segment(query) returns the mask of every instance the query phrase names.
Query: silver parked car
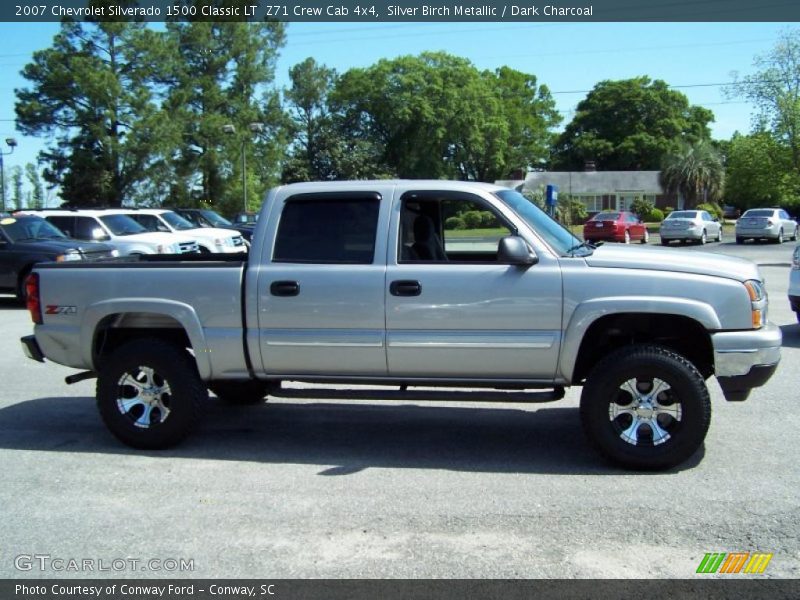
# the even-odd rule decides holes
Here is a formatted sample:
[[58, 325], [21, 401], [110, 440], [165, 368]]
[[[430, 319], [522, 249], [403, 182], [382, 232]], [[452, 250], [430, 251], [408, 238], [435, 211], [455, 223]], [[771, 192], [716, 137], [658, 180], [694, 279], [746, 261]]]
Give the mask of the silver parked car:
[[792, 267], [790, 273], [789, 286], [788, 293], [791, 309], [796, 313], [798, 322], [800, 322], [800, 245], [798, 245], [793, 252], [793, 256]]
[[722, 224], [705, 210], [679, 210], [671, 212], [662, 223], [660, 229], [661, 243], [666, 246], [672, 240], [687, 241], [693, 241], [703, 244], [710, 240], [722, 241]]
[[758, 240], [767, 239], [780, 243], [787, 239], [797, 240], [798, 228], [798, 223], [790, 217], [785, 210], [778, 208], [759, 208], [747, 210], [737, 221], [735, 229], [736, 240], [737, 244], [741, 244], [748, 239]]

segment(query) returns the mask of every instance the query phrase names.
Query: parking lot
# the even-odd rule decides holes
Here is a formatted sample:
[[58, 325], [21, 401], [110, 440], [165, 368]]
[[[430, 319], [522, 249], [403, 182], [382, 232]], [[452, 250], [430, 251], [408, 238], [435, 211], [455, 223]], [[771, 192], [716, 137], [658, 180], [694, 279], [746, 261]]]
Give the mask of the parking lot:
[[[119, 444], [106, 430], [95, 410], [93, 380], [66, 387], [62, 379], [74, 370], [24, 359], [18, 340], [33, 329], [27, 314], [8, 297], [0, 299], [0, 370], [4, 377], [0, 393], [0, 578], [95, 577], [426, 578], [692, 578], [704, 554], [711, 552], [773, 552], [765, 577], [800, 578], [800, 465], [794, 454], [800, 357], [800, 329], [786, 299], [792, 245], [723, 243], [673, 248], [690, 259], [699, 250], [739, 255], [762, 264], [771, 301], [770, 318], [783, 328], [784, 358], [772, 380], [742, 404], [725, 403], [716, 381], [709, 380], [714, 414], [704, 450], [678, 470], [659, 474], [626, 472], [603, 463], [585, 443], [578, 419], [579, 388], [568, 390], [565, 400], [552, 404], [470, 403], [450, 394], [447, 403], [360, 400], [348, 403], [323, 390], [313, 399], [296, 398], [290, 393], [257, 407], [228, 407], [213, 399], [205, 424], [180, 447], [166, 452], [137, 452]], [[35, 555], [92, 562], [94, 571], [58, 571], [18, 557]], [[99, 564], [121, 566], [97, 573]]]

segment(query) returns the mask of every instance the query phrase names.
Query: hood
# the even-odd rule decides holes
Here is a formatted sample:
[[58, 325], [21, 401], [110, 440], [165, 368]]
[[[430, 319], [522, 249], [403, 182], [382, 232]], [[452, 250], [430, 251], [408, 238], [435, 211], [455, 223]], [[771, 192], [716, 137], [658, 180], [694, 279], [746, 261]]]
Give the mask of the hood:
[[747, 260], [710, 252], [680, 251], [674, 249], [605, 244], [595, 249], [592, 255], [585, 257], [587, 264], [592, 267], [620, 268], [679, 272], [723, 277], [740, 281], [751, 279], [760, 279], [757, 264]]
[[74, 240], [72, 239], [40, 239], [36, 240], [24, 240], [14, 243], [18, 247], [23, 247], [32, 251], [37, 251], [51, 253], [61, 254], [67, 251], [76, 250], [85, 255], [106, 255], [110, 256], [114, 248], [106, 244]]
[[184, 233], [188, 233], [198, 238], [220, 238], [224, 239], [234, 237], [239, 237], [240, 233], [237, 231], [232, 229], [208, 227], [206, 228], [197, 228], [189, 230], [185, 230]]

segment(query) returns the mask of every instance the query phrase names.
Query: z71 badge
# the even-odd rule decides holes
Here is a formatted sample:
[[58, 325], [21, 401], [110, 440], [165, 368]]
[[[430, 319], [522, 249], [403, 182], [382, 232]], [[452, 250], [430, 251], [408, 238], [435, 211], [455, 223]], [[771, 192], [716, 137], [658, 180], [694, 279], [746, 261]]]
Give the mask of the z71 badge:
[[52, 315], [60, 314], [61, 315], [68, 315], [77, 314], [77, 306], [69, 306], [47, 305], [46, 307], [45, 314]]

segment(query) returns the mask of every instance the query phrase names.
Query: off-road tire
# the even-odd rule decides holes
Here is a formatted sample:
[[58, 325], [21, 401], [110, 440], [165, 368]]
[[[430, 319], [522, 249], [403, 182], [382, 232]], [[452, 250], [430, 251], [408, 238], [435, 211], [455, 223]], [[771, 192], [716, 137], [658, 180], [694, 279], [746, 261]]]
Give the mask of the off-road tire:
[[121, 346], [102, 362], [96, 386], [96, 400], [102, 419], [113, 435], [131, 447], [151, 450], [168, 448], [177, 444], [187, 436], [199, 421], [207, 404], [208, 394], [192, 356], [184, 349], [156, 338], [133, 340]]
[[[590, 443], [602, 456], [623, 467], [640, 470], [664, 470], [683, 463], [701, 447], [709, 427], [711, 414], [710, 397], [703, 377], [691, 363], [681, 355], [661, 346], [641, 344], [622, 348], [609, 355], [592, 370], [584, 386], [580, 403], [580, 413], [583, 429]], [[640, 399], [652, 393], [655, 385], [662, 390], [643, 403], [638, 404], [634, 394], [623, 389], [632, 382]]]

